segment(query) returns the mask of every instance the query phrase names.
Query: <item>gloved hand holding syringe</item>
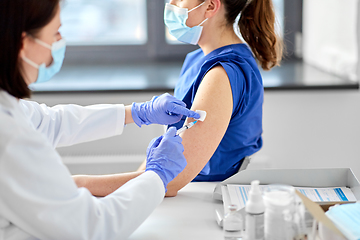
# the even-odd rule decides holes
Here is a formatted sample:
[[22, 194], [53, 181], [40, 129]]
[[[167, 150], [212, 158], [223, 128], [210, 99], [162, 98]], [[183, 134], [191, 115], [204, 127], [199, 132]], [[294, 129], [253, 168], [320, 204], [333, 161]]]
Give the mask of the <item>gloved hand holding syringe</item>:
[[206, 111], [198, 110], [194, 111], [200, 115], [200, 118], [193, 122], [191, 122], [185, 125], [181, 128], [177, 130], [176, 135], [178, 135], [188, 129], [195, 125], [196, 122], [197, 124], [197, 121], [204, 121], [206, 117]]

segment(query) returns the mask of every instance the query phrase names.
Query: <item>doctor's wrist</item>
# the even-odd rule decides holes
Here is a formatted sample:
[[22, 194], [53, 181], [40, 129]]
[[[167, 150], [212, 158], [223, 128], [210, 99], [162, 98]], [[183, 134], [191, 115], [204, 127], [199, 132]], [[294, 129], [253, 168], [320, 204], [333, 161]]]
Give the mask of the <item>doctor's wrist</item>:
[[130, 105], [126, 106], [125, 107], [125, 119], [124, 124], [126, 125], [131, 123], [135, 123], [134, 122], [132, 114], [132, 106]]

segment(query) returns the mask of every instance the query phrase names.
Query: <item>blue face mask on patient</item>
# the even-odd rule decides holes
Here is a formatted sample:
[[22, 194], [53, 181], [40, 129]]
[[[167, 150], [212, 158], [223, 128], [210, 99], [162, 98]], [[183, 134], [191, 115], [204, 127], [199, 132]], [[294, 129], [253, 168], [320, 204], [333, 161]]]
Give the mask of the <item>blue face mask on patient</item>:
[[197, 26], [191, 28], [186, 25], [186, 21], [188, 18], [188, 13], [202, 6], [206, 2], [204, 2], [189, 11], [187, 8], [181, 8], [171, 4], [167, 3], [165, 4], [164, 19], [165, 25], [168, 27], [170, 34], [178, 40], [182, 42], [191, 44], [196, 45], [200, 38], [203, 28], [201, 25], [208, 19], [206, 19]]
[[38, 69], [38, 76], [36, 82], [36, 83], [40, 83], [48, 81], [57, 73], [59, 72], [62, 66], [65, 55], [66, 45], [66, 40], [62, 39], [50, 45], [38, 39], [35, 39], [35, 42], [51, 50], [51, 53], [53, 60], [50, 66], [46, 67], [46, 63], [42, 63], [40, 66], [23, 55], [22, 59], [32, 66]]

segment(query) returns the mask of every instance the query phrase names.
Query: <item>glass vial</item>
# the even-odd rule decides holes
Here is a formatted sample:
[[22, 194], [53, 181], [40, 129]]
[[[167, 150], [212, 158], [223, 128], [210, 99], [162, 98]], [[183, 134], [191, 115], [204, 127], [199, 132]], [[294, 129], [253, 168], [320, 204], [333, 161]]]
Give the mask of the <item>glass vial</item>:
[[242, 215], [237, 211], [238, 209], [237, 205], [232, 204], [228, 205], [229, 213], [225, 215], [223, 222], [224, 238], [226, 240], [240, 240], [242, 235], [243, 223]]

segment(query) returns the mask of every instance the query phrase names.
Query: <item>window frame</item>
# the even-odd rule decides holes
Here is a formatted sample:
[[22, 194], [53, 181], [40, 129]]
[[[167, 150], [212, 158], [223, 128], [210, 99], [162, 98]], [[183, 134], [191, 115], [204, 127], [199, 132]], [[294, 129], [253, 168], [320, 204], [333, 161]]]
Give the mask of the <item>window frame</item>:
[[[103, 63], [148, 61], [155, 60], [155, 61], [170, 60], [176, 61], [183, 60], [186, 54], [198, 48], [198, 46], [183, 44], [175, 45], [167, 43], [165, 33], [165, 26], [163, 18], [164, 5], [164, 0], [146, 0], [147, 24], [147, 34], [148, 39], [146, 43], [141, 45], [82, 45], [67, 46], [66, 63], [71, 64], [84, 64]], [[294, 53], [296, 48], [295, 43], [295, 36], [297, 32], [302, 32], [302, 4], [303, 0], [296, 0], [288, 1], [284, 0], [284, 41], [287, 51], [287, 59], [297, 58]]]
[[163, 59], [170, 59], [179, 60], [183, 58], [185, 54], [198, 48], [198, 46], [186, 45], [171, 45], [166, 42], [165, 35], [165, 26], [163, 18], [164, 6], [164, 0], [146, 0], [147, 24], [147, 43], [139, 45], [85, 45], [83, 46], [79, 45], [69, 46], [67, 47], [66, 60], [67, 63], [96, 63], [119, 62], [158, 60]]
[[[298, 39], [298, 36], [302, 37], [302, 32], [303, 4], [303, 0], [294, 0], [290, 1], [284, 0], [284, 41], [286, 52], [286, 59], [291, 60], [298, 60], [302, 59], [301, 53], [302, 49], [301, 43], [302, 45], [301, 39]], [[300, 47], [300, 53], [298, 52]]]

